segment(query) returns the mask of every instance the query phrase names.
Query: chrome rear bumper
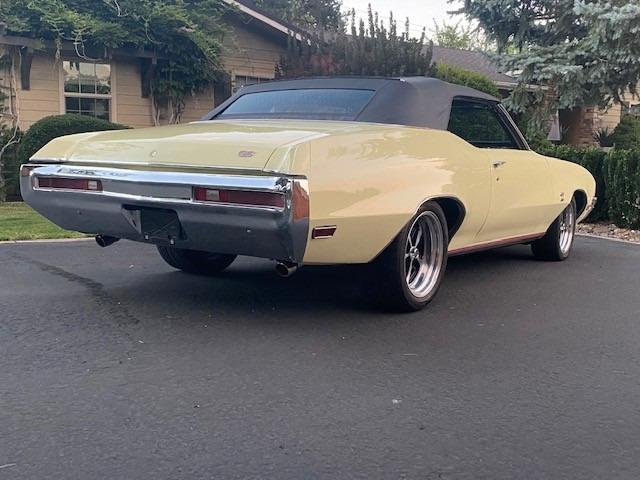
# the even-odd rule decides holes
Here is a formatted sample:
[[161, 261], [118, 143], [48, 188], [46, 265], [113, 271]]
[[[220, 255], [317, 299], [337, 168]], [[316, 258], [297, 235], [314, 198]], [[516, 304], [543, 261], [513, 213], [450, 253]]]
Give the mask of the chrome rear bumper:
[[[303, 258], [308, 235], [309, 221], [308, 183], [306, 179], [286, 176], [238, 175], [136, 170], [124, 168], [108, 168], [53, 164], [26, 164], [21, 168], [21, 192], [26, 203], [62, 228], [93, 234], [105, 235], [147, 243], [170, 244], [182, 248], [222, 253], [247, 255], [300, 263]], [[194, 187], [204, 187], [256, 192], [280, 193], [284, 196], [284, 207], [207, 202], [195, 200]], [[147, 209], [159, 209], [175, 212], [179, 221], [180, 234], [166, 239], [149, 239], [142, 230], [134, 212]], [[41, 178], [52, 178], [97, 180], [101, 182], [102, 191], [43, 188]]]

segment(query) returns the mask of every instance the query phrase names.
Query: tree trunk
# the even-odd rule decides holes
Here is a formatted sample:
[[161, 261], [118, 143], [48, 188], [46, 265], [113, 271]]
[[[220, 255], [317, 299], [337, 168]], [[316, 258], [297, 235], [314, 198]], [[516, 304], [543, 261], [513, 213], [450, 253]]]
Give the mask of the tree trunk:
[[0, 157], [0, 203], [2, 203], [6, 201], [5, 181], [4, 178], [4, 161], [2, 157]]
[[16, 54], [22, 61], [20, 50], [15, 49], [2, 51], [3, 56], [8, 56], [9, 60], [6, 74], [0, 77], [0, 80], [6, 80], [2, 86], [3, 97], [1, 104], [2, 108], [0, 118], [0, 137], [7, 142], [4, 144], [0, 145], [0, 202], [6, 201], [6, 181], [5, 177], [6, 165], [6, 152], [20, 141], [20, 137], [18, 129], [19, 121], [19, 110], [17, 92], [16, 65]]

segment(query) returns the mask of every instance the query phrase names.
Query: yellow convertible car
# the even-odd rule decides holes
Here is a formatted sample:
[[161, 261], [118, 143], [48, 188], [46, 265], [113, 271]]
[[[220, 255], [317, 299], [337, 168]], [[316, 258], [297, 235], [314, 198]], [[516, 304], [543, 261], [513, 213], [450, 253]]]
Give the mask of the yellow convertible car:
[[404, 78], [324, 78], [278, 81], [245, 87], [198, 122], [157, 128], [87, 133], [57, 138], [36, 153], [21, 171], [22, 196], [29, 205], [63, 228], [94, 234], [102, 247], [123, 239], [155, 244], [167, 264], [190, 273], [211, 274], [225, 270], [239, 254], [274, 259], [279, 275], [290, 276], [302, 264], [372, 264], [377, 273], [376, 282], [388, 303], [396, 309], [415, 311], [433, 299], [445, 272], [448, 256], [513, 244], [530, 243], [535, 256], [544, 260], [565, 260], [572, 247], [576, 222], [584, 218], [595, 204], [595, 181], [581, 166], [540, 155], [531, 150], [498, 99], [475, 90], [424, 77]]

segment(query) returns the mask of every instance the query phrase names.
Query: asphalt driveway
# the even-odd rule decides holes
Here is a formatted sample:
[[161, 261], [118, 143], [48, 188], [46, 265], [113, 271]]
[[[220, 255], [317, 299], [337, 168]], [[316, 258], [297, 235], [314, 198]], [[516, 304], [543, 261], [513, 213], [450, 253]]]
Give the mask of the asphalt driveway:
[[289, 280], [276, 278], [269, 262], [242, 258], [218, 279], [187, 276], [165, 265], [152, 247], [123, 242], [103, 250], [91, 242], [0, 246], [0, 479], [262, 479], [633, 479], [640, 478], [640, 246], [579, 237], [571, 259], [561, 264], [535, 262], [525, 246], [453, 259], [441, 291], [429, 309], [408, 316], [376, 312], [352, 268], [305, 268]]

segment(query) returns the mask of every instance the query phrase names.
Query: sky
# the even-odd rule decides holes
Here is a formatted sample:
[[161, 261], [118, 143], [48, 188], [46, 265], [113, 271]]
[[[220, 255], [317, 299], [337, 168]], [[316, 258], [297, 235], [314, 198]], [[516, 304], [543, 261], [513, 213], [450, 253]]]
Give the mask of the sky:
[[456, 1], [450, 5], [446, 0], [342, 0], [343, 10], [347, 11], [353, 8], [356, 10], [356, 14], [366, 19], [367, 6], [370, 2], [373, 10], [378, 12], [381, 18], [387, 20], [390, 11], [393, 11], [394, 15], [398, 21], [399, 28], [404, 25], [404, 21], [408, 16], [410, 23], [410, 33], [414, 36], [419, 36], [423, 27], [426, 27], [428, 36], [433, 31], [434, 19], [440, 24], [444, 19], [449, 23], [456, 22], [461, 16], [450, 17], [446, 12], [451, 10], [455, 10], [461, 3], [461, 1]]

